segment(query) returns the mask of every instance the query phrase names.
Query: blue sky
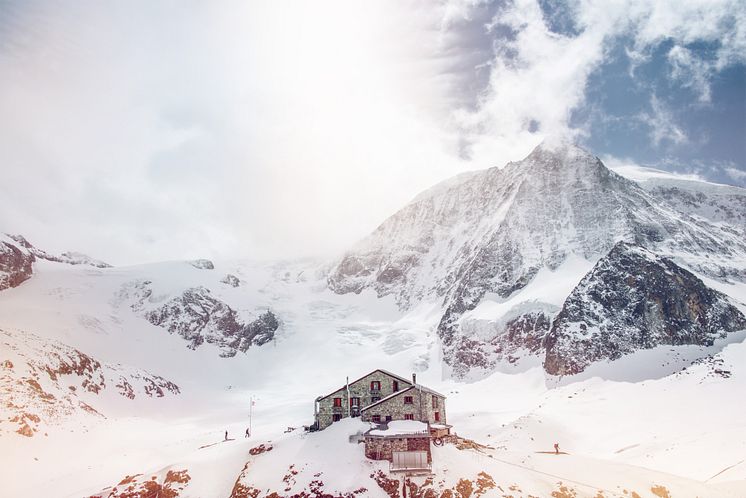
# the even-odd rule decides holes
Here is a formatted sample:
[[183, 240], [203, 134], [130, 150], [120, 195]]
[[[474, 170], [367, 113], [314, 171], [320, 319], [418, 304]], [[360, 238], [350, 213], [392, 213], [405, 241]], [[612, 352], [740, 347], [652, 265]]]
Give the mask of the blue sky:
[[[625, 40], [621, 40], [612, 57], [592, 74], [588, 82], [586, 103], [574, 111], [572, 124], [590, 128], [590, 135], [582, 141], [597, 153], [629, 158], [636, 162], [671, 171], [697, 173], [711, 181], [746, 186], [746, 178], [728, 172], [728, 168], [746, 172], [746, 66], [739, 63], [725, 68], [712, 75], [709, 81], [709, 100], [703, 103], [696, 89], [686, 85], [686, 81], [671, 78], [667, 55], [672, 47], [671, 41], [664, 41], [652, 51], [648, 60], [631, 70], [633, 63], [625, 50]], [[652, 129], [656, 124], [645, 119], [659, 111], [654, 107], [654, 99], [667, 110], [674, 125], [684, 135], [680, 140], [665, 135], [656, 139]], [[694, 44], [686, 48], [696, 57], [706, 60], [712, 57], [712, 49], [705, 45]]]
[[[744, 4], [736, 2], [685, 2], [658, 2], [661, 11], [679, 7], [693, 15], [679, 19], [691, 24], [687, 27], [662, 25], [659, 31], [642, 35], [644, 21], [637, 20], [617, 29], [609, 28], [595, 43], [603, 46], [603, 53], [577, 79], [582, 86], [582, 97], [573, 102], [566, 123], [568, 129], [576, 131], [575, 140], [600, 156], [610, 156], [630, 162], [674, 172], [695, 174], [707, 180], [746, 187], [746, 59], [733, 53], [744, 48]], [[465, 105], [477, 107], [480, 93], [489, 92], [489, 79], [501, 70], [493, 65], [495, 52], [502, 53], [507, 65], [521, 56], [515, 45], [522, 31], [528, 31], [532, 22], [543, 24], [548, 35], [547, 47], [569, 40], [579, 40], [595, 26], [583, 24], [583, 9], [595, 2], [542, 0], [534, 4], [539, 16], [524, 15], [516, 24], [515, 11], [528, 11], [531, 2], [488, 1], [471, 3], [469, 12], [456, 21], [461, 43], [470, 63], [478, 67], [478, 71], [462, 73]], [[609, 2], [610, 17], [616, 16], [621, 26], [629, 21], [617, 2]], [[538, 117], [526, 120], [527, 129], [542, 134], [542, 128], [557, 123], [545, 123]], [[696, 15], [709, 7], [717, 13], [708, 20]], [[653, 11], [655, 2], [629, 2], [631, 12], [639, 3]]]
[[423, 190], [456, 174], [522, 159], [545, 138], [561, 136], [575, 140], [611, 164], [640, 165], [746, 187], [746, 4], [741, 0], [410, 0], [300, 2], [282, 1], [153, 2], [144, 0], [119, 3], [83, 0], [69, 4], [39, 0], [0, 1], [0, 174], [0, 231], [20, 233], [50, 251], [79, 250], [116, 264], [196, 257], [260, 259], [317, 255], [329, 258], [344, 251]]

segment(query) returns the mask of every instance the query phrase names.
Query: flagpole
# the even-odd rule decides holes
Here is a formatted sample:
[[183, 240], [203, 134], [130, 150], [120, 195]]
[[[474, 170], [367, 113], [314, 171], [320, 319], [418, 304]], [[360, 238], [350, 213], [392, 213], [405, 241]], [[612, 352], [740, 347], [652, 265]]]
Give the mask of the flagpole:
[[251, 436], [252, 432], [252, 415], [254, 402], [253, 399], [253, 394], [250, 399], [250, 404], [249, 423], [249, 436]]

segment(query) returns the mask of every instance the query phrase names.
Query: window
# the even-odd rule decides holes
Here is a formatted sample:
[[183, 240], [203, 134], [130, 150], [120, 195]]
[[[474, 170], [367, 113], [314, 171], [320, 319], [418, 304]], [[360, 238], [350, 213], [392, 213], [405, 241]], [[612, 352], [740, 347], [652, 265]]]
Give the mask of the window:
[[333, 406], [336, 407], [341, 407], [342, 405], [342, 398], [333, 398]]
[[335, 422], [340, 421], [342, 417], [342, 415], [340, 414], [333, 414], [332, 417], [332, 421]]
[[433, 408], [437, 408], [438, 406], [438, 399], [434, 394], [432, 397], [432, 406]]
[[388, 422], [392, 421], [392, 416], [390, 415], [386, 415], [385, 417], [385, 421]]
[[414, 420], [414, 415], [412, 414], [405, 414], [404, 416], [404, 420]]
[[358, 397], [354, 397], [350, 398], [350, 406], [355, 407], [359, 407], [360, 405], [360, 398]]
[[381, 416], [379, 415], [373, 415], [372, 418], [372, 422], [376, 423], [380, 423], [381, 421]]
[[434, 418], [436, 422], [439, 422], [440, 420], [440, 413], [438, 412], [434, 412]]
[[380, 381], [371, 381], [370, 386], [371, 391], [380, 391]]
[[399, 390], [399, 386], [398, 381], [394, 380], [392, 384], [392, 388], [393, 392], [397, 392]]
[[413, 404], [413, 397], [411, 396], [405, 396], [404, 399], [404, 403], [407, 404]]
[[371, 403], [375, 403], [379, 401], [380, 401], [380, 399], [382, 398], [378, 397], [375, 396], [371, 398]]

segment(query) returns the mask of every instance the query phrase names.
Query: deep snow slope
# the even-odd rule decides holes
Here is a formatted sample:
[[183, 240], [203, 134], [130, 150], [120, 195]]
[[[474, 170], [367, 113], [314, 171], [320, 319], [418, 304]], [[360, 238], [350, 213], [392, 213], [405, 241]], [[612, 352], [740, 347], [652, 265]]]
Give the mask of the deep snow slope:
[[55, 341], [44, 339], [29, 333], [0, 330], [0, 341], [4, 354], [0, 370], [0, 388], [5, 402], [3, 412], [4, 417], [0, 421], [0, 432], [6, 433], [13, 432], [28, 437], [40, 434], [54, 425], [70, 419], [105, 418], [106, 412], [95, 408], [101, 403], [107, 406], [117, 404], [117, 400], [103, 399], [120, 396], [128, 400], [139, 398], [160, 398], [179, 394], [179, 386], [157, 375], [120, 365], [104, 364], [82, 352]]
[[[620, 369], [639, 370], [633, 362], [674, 364], [651, 375], [657, 379], [630, 383], [631, 373], [623, 374], [624, 382], [579, 376], [558, 386], [539, 366], [527, 365], [521, 373], [497, 373], [470, 385], [445, 377], [436, 330], [440, 307], [423, 305], [403, 313], [391, 298], [378, 299], [373, 293], [339, 295], [326, 288], [324, 275], [313, 262], [262, 264], [216, 262], [211, 269], [179, 261], [123, 268], [100, 268], [36, 260], [32, 278], [0, 294], [0, 328], [5, 332], [1, 355], [13, 362], [14, 382], [38, 374], [40, 387], [66, 406], [82, 401], [102, 415], [79, 409], [58, 412], [44, 419], [31, 437], [17, 432], [17, 425], [1, 424], [2, 496], [83, 496], [134, 496], [229, 497], [328, 493], [334, 496], [389, 496], [400, 477], [389, 474], [386, 465], [365, 460], [361, 446], [350, 443], [350, 435], [362, 429], [357, 421], [347, 421], [321, 433], [305, 434], [300, 427], [312, 421], [313, 398], [337, 387], [343, 380], [380, 367], [405, 375], [417, 370], [420, 382], [448, 395], [449, 419], [462, 437], [478, 442], [436, 449], [433, 480], [417, 478], [413, 484], [438, 496], [465, 496], [468, 488], [487, 496], [550, 496], [552, 492], [580, 496], [633, 496], [653, 496], [665, 489], [673, 496], [741, 496], [746, 489], [746, 471], [742, 463], [746, 431], [742, 415], [746, 357], [742, 342], [716, 348], [657, 350], [654, 360], [630, 356]], [[246, 324], [271, 309], [280, 323], [271, 341], [224, 358], [222, 344], [206, 341], [195, 349], [177, 333], [150, 322], [143, 310], [157, 309], [191, 289], [202, 287], [235, 312], [236, 320]], [[164, 389], [163, 396], [147, 395], [148, 377], [178, 385], [178, 394]], [[4, 390], [0, 415], [6, 422], [17, 414]], [[679, 374], [666, 375], [709, 353], [716, 355]], [[251, 438], [244, 439], [251, 398], [254, 402]], [[545, 291], [548, 300], [553, 293], [569, 292], [575, 281]], [[133, 386], [134, 399], [122, 395], [122, 376]], [[149, 282], [147, 298], [131, 291], [140, 282]], [[547, 455], [554, 441], [569, 455]], [[54, 386], [47, 365], [61, 366]], [[25, 403], [43, 403], [44, 397], [27, 396]], [[86, 389], [91, 383], [104, 386], [97, 394]], [[743, 286], [732, 285], [732, 295], [743, 295]], [[616, 362], [601, 365], [619, 373]]]
[[746, 226], [746, 191], [742, 188], [678, 177], [665, 172], [648, 168], [629, 166], [622, 166], [613, 169], [619, 174], [635, 181], [654, 196], [673, 206], [680, 211], [715, 222], [722, 222], [732, 225]]

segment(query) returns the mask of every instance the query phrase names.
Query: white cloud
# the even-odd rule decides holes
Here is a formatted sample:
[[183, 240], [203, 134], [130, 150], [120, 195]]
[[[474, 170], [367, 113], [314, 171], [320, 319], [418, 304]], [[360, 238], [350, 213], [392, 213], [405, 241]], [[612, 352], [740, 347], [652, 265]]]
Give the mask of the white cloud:
[[0, 147], [4, 154], [0, 190], [0, 230], [20, 232], [51, 250], [80, 249], [117, 263], [202, 255], [213, 256], [276, 257], [340, 250], [362, 236], [422, 189], [464, 168], [457, 156], [457, 140], [448, 127], [448, 84], [443, 68], [449, 61], [439, 53], [440, 11], [391, 3], [353, 4], [341, 1], [322, 4], [222, 2], [196, 5], [145, 2], [118, 6], [94, 2], [63, 6], [55, 3], [21, 4], [12, 24], [3, 26], [6, 43], [0, 63]]
[[660, 101], [656, 95], [652, 95], [650, 102], [651, 106], [651, 112], [640, 114], [639, 119], [648, 125], [650, 138], [656, 147], [660, 146], [663, 142], [667, 142], [671, 144], [678, 145], [683, 144], [688, 142], [688, 137], [679, 125], [677, 125], [672, 113], [664, 103]]
[[[569, 122], [572, 111], [585, 103], [588, 76], [608, 59], [610, 48], [621, 41], [630, 44], [625, 48], [631, 60], [630, 70], [633, 74], [638, 65], [649, 60], [651, 51], [665, 41], [673, 41], [675, 46], [669, 53], [671, 76], [697, 92], [701, 103], [710, 100], [709, 81], [714, 73], [731, 64], [746, 62], [746, 6], [741, 0], [663, 0], [655, 2], [644, 0], [576, 0], [567, 2], [565, 14], [573, 20], [575, 32], [560, 34], [550, 30], [541, 9], [535, 0], [512, 0], [496, 16], [491, 25], [507, 27], [516, 34], [514, 38], [496, 47], [490, 82], [479, 109], [462, 117], [462, 122], [468, 134], [474, 156], [479, 159], [493, 155], [501, 142], [525, 135], [528, 122], [534, 120], [540, 124], [540, 135], [555, 134], [575, 136], [586, 134], [588, 129], [571, 127]], [[651, 125], [651, 140], [657, 145], [664, 141], [679, 144], [687, 142], [686, 135], [655, 96], [650, 95], [653, 113], [646, 115], [646, 122]], [[700, 60], [684, 46], [695, 42], [711, 43], [716, 48], [713, 61]]]
[[698, 95], [699, 102], [708, 103], [711, 101], [711, 95], [710, 80], [714, 71], [714, 64], [694, 56], [691, 50], [678, 45], [671, 48], [668, 54], [668, 59], [672, 67], [671, 76], [680, 82], [682, 86], [692, 88]]
[[729, 177], [737, 182], [743, 183], [746, 182], [746, 171], [732, 167], [728, 167], [723, 170]]
[[[116, 4], [93, 1], [62, 5], [55, 2], [32, 1], [4, 4], [0, 22], [0, 148], [3, 152], [0, 188], [0, 230], [19, 232], [49, 250], [77, 249], [116, 263], [187, 257], [282, 257], [342, 250], [423, 189], [457, 172], [518, 160], [548, 134], [576, 135], [585, 131], [568, 127], [571, 111], [584, 102], [588, 75], [606, 59], [609, 45], [621, 36], [633, 36], [636, 44], [630, 49], [644, 57], [652, 46], [670, 37], [679, 47], [696, 40], [720, 40], [714, 71], [744, 58], [744, 8], [741, 1], [671, 1], [573, 0], [568, 11], [580, 34], [562, 35], [550, 31], [535, 0], [517, 0], [505, 6], [487, 27], [473, 15], [485, 2], [468, 0], [438, 4], [392, 1], [358, 3], [342, 1], [316, 3], [264, 2], [154, 3], [145, 1]], [[469, 100], [478, 104], [463, 110], [462, 89], [463, 72], [471, 72], [453, 32], [462, 20], [478, 23], [474, 31], [511, 29], [515, 39], [495, 46], [493, 59], [478, 61], [490, 74], [485, 90]], [[670, 123], [657, 141], [676, 140], [676, 125]], [[678, 58], [679, 71], [691, 70], [697, 63]]]

